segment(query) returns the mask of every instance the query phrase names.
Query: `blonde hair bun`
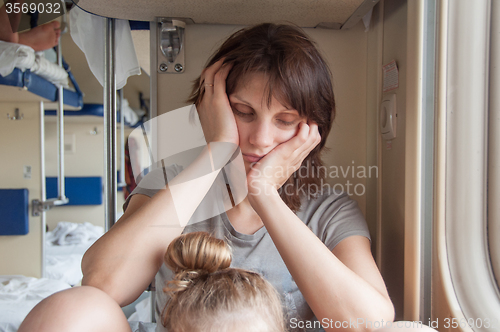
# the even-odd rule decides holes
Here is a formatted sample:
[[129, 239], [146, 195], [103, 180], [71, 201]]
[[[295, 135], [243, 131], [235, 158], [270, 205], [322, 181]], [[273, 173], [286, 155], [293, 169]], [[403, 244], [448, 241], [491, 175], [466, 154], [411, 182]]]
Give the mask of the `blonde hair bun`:
[[181, 235], [172, 241], [168, 247], [164, 257], [164, 262], [175, 274], [175, 278], [166, 285], [165, 291], [171, 293], [183, 290], [191, 284], [195, 278], [221, 270], [228, 268], [232, 260], [230, 247], [223, 240], [215, 238], [206, 232], [194, 232]]
[[207, 232], [195, 232], [182, 235], [172, 241], [167, 250], [164, 259], [165, 263], [175, 274], [173, 280], [169, 281], [163, 290], [170, 295], [162, 313], [162, 324], [171, 332], [225, 332], [237, 330], [248, 332], [282, 332], [286, 330], [280, 298], [274, 287], [259, 274], [251, 271], [235, 268], [230, 268], [231, 260], [231, 251], [229, 246], [222, 240], [213, 237]]

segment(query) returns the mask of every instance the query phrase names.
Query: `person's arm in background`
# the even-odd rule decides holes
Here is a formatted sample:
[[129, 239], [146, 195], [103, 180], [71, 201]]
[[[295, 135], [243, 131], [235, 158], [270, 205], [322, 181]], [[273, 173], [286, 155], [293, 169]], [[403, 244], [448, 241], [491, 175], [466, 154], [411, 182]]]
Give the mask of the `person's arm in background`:
[[96, 287], [104, 291], [122, 306], [132, 303], [147, 287], [161, 266], [164, 254], [170, 242], [180, 234], [192, 215], [215, 180], [220, 170], [204, 169], [207, 165], [226, 165], [238, 145], [238, 134], [235, 121], [225, 91], [225, 80], [231, 67], [218, 62], [204, 71], [205, 79], [214, 83], [206, 89], [204, 97], [198, 108], [200, 119], [208, 145], [193, 163], [180, 173], [162, 190], [158, 191], [152, 198], [142, 195], [133, 195], [125, 212], [118, 222], [87, 251], [82, 262], [83, 279], [82, 284]]

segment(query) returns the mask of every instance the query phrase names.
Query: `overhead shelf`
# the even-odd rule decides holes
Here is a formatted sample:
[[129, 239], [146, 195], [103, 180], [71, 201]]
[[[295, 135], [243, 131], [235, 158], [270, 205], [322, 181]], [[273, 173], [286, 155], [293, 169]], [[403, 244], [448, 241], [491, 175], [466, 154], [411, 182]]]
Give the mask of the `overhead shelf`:
[[338, 29], [351, 26], [358, 22], [379, 0], [270, 0], [219, 0], [215, 1], [197, 0], [108, 0], [104, 1], [98, 0], [80, 0], [77, 5], [90, 13], [106, 17], [130, 20], [145, 21], [155, 21], [157, 17], [184, 18], [197, 24], [212, 24], [251, 25], [266, 22], [290, 22], [302, 27], [324, 27]]

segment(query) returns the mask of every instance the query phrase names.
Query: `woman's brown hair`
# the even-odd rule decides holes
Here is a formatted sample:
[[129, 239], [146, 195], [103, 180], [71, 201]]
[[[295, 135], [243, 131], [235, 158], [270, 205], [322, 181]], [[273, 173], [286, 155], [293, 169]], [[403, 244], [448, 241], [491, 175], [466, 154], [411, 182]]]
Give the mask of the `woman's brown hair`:
[[257, 273], [229, 267], [231, 262], [231, 251], [229, 247], [223, 240], [217, 239], [204, 232], [186, 233], [178, 237], [171, 242], [164, 257], [165, 264], [175, 273], [174, 279], [168, 282], [163, 290], [171, 296], [162, 314], [162, 324], [171, 332], [227, 332], [231, 331], [256, 332], [285, 332], [285, 324], [282, 305], [278, 295], [273, 286]]
[[[273, 96], [284, 105], [298, 111], [300, 115], [312, 120], [318, 124], [321, 141], [317, 147], [306, 157], [301, 166], [285, 183], [280, 190], [280, 196], [289, 207], [295, 212], [299, 210], [301, 205], [299, 188], [307, 187], [306, 196], [315, 195], [320, 187], [321, 180], [326, 176], [320, 155], [324, 147], [335, 116], [335, 104], [330, 70], [311, 39], [297, 26], [266, 23], [240, 30], [231, 35], [208, 61], [206, 68], [223, 58], [225, 63], [232, 62], [233, 66], [226, 81], [226, 91], [229, 96], [244, 79], [248, 73], [257, 72], [265, 73], [268, 78], [267, 89], [267, 102], [269, 107]], [[192, 92], [189, 101], [198, 104], [204, 94], [199, 77], [194, 83]]]

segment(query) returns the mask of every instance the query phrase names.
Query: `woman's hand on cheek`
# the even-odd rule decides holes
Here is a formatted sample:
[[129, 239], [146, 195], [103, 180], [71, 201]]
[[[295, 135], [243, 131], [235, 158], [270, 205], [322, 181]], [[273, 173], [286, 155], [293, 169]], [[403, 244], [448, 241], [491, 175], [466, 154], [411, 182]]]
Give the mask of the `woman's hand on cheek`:
[[308, 125], [304, 122], [299, 123], [299, 128], [297, 134], [289, 140], [280, 144], [260, 160], [252, 165], [250, 170], [247, 175], [248, 189], [249, 195], [260, 195], [270, 190], [278, 190], [294, 172], [299, 169], [303, 161], [309, 154], [321, 141], [321, 137], [316, 123], [310, 121]]
[[203, 71], [200, 79], [201, 89], [201, 100], [197, 106], [198, 113], [205, 137], [207, 143], [214, 142], [228, 142], [239, 146], [239, 137], [236, 122], [226, 92], [226, 79], [232, 67], [231, 63], [223, 64], [223, 58]]

